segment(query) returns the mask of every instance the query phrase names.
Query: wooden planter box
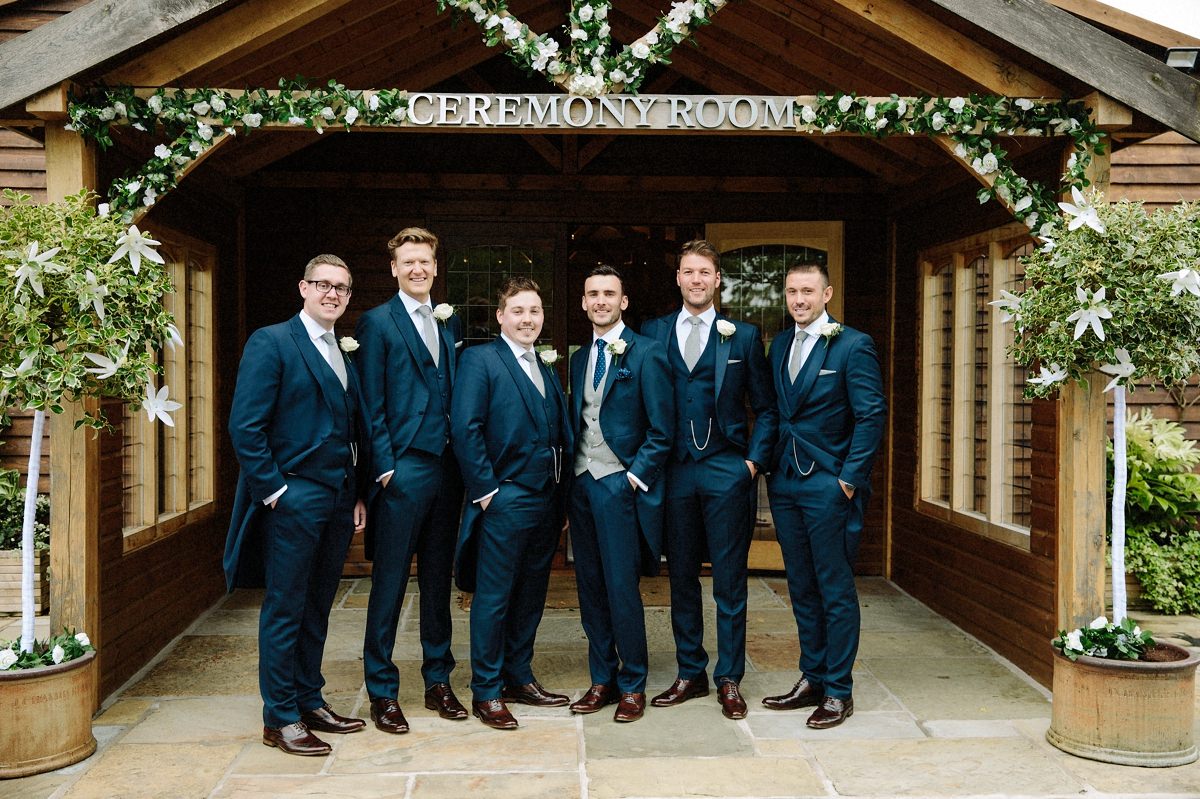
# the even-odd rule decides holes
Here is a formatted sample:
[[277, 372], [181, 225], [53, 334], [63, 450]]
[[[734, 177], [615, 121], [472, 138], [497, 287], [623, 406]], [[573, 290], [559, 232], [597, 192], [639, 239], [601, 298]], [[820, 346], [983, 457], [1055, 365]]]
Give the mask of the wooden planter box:
[[[18, 614], [22, 613], [21, 600], [21, 578], [22, 552], [18, 550], [0, 550], [0, 614]], [[50, 594], [48, 575], [50, 556], [49, 550], [37, 550], [35, 554], [34, 595], [35, 613], [41, 615], [49, 612], [49, 598]]]
[[1200, 657], [1170, 643], [1157, 643], [1159, 662], [1112, 660], [1083, 656], [1072, 662], [1056, 650], [1054, 656], [1052, 721], [1046, 736], [1049, 742], [1065, 752], [1089, 759], [1125, 765], [1160, 767], [1184, 765], [1196, 761], [1199, 753], [1194, 740], [1195, 676]]

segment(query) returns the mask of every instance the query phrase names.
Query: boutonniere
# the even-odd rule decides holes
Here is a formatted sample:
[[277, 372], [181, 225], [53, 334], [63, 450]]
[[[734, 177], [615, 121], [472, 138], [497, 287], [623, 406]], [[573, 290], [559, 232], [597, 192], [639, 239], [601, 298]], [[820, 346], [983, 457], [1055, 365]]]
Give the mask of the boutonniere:
[[829, 322], [822, 325], [819, 332], [825, 338], [827, 342], [841, 333], [843, 328], [841, 324], [834, 322]]
[[631, 379], [633, 375], [630, 369], [623, 367], [616, 370], [615, 377], [616, 381], [621, 381]]
[[736, 331], [736, 325], [730, 321], [722, 319], [717, 321], [715, 326], [717, 331], [721, 337], [721, 341], [724, 342], [734, 335]]
[[339, 346], [342, 351], [347, 353], [351, 353], [358, 349], [360, 345], [354, 337], [344, 336], [339, 341]]
[[556, 350], [551, 349], [540, 350], [539, 354], [540, 360], [547, 366], [552, 366], [559, 360], [560, 356]]
[[606, 351], [614, 358], [622, 356], [627, 350], [629, 343], [627, 340], [619, 338], [614, 341], [607, 344]]
[[444, 325], [450, 317], [454, 315], [454, 307], [447, 303], [440, 303], [433, 308], [432, 313], [433, 318]]

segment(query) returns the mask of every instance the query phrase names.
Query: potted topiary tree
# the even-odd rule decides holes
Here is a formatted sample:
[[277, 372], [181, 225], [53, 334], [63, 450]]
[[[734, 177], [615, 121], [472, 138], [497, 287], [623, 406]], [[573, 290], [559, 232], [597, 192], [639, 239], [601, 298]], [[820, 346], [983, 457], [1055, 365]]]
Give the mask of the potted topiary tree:
[[[94, 650], [86, 631], [63, 630], [46, 641], [34, 641], [33, 581], [34, 523], [42, 436], [46, 412], [61, 413], [66, 403], [94, 396], [140, 403], [149, 416], [172, 425], [170, 413], [181, 405], [167, 399], [168, 387], [155, 388], [160, 349], [183, 344], [161, 297], [172, 288], [154, 240], [93, 206], [94, 197], [84, 192], [53, 204], [33, 204], [28, 196], [5, 190], [5, 207], [0, 207], [0, 389], [0, 417], [13, 408], [33, 411], [33, 427], [22, 526], [22, 635], [0, 649], [0, 778], [41, 772], [79, 761], [96, 749], [91, 727]], [[102, 430], [107, 421], [101, 413], [85, 415], [81, 425]], [[80, 430], [75, 435], [94, 435], [94, 431]]]
[[1054, 640], [1053, 712], [1047, 740], [1062, 750], [1097, 760], [1149, 766], [1181, 765], [1198, 759], [1193, 736], [1195, 673], [1200, 657], [1172, 644], [1158, 643], [1126, 617], [1124, 549], [1127, 476], [1125, 390], [1139, 380], [1177, 386], [1200, 370], [1200, 204], [1185, 204], [1147, 214], [1138, 202], [1103, 203], [1074, 189], [1071, 203], [1059, 203], [1064, 213], [1039, 231], [1044, 245], [1026, 259], [1026, 289], [1019, 295], [1006, 292], [994, 303], [1018, 329], [1011, 352], [1018, 362], [1038, 373], [1028, 381], [1026, 396], [1047, 398], [1065, 382], [1111, 378], [1105, 390], [1114, 392], [1113, 483], [1111, 511], [1113, 596], [1112, 621], [1100, 609], [1089, 627], [1062, 633]]

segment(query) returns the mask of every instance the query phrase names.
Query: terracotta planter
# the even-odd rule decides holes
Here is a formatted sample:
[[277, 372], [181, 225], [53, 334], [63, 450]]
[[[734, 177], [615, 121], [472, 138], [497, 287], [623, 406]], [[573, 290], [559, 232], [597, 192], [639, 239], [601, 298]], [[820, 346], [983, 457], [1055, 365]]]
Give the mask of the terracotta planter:
[[[0, 613], [21, 614], [21, 566], [23, 553], [19, 550], [2, 550], [0, 554]], [[39, 615], [49, 612], [49, 581], [47, 577], [49, 566], [49, 550], [37, 550], [34, 555], [34, 591], [35, 613]]]
[[94, 685], [95, 652], [88, 652], [82, 657], [59, 665], [36, 669], [0, 672], [0, 778], [20, 777], [44, 772], [76, 763], [92, 754], [98, 745], [92, 734], [92, 716], [95, 705]]
[[1123, 661], [1082, 656], [1073, 662], [1055, 650], [1054, 663], [1052, 720], [1046, 739], [1059, 749], [1084, 758], [1125, 765], [1161, 767], [1182, 765], [1197, 761], [1198, 752], [1193, 733], [1195, 709], [1195, 674], [1200, 657], [1172, 644], [1160, 643], [1154, 649], [1159, 661]]

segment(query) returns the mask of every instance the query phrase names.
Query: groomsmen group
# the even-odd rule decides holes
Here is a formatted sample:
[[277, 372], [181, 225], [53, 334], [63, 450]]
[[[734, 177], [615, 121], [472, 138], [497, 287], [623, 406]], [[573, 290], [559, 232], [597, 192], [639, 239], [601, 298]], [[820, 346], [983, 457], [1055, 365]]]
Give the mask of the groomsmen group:
[[[630, 301], [617, 270], [598, 266], [584, 280], [582, 303], [593, 337], [569, 362], [569, 400], [554, 368], [557, 353], [533, 349], [545, 322], [540, 287], [528, 277], [510, 276], [498, 290], [498, 339], [462, 352], [461, 323], [448, 306], [432, 306], [439, 240], [427, 230], [407, 227], [387, 243], [397, 296], [362, 315], [353, 339], [332, 334], [351, 297], [350, 269], [336, 255], [314, 257], [298, 286], [303, 309], [289, 321], [256, 331], [244, 351], [228, 425], [241, 469], [225, 559], [228, 587], [265, 587], [259, 638], [265, 744], [299, 755], [326, 755], [331, 747], [313, 733], [352, 733], [366, 722], [337, 714], [323, 698], [320, 666], [331, 608], [351, 534], [362, 529], [373, 570], [363, 657], [371, 720], [380, 731], [400, 735], [410, 729], [398, 701], [399, 673], [392, 659], [410, 566], [416, 555], [425, 706], [445, 719], [465, 720], [469, 713], [451, 689], [450, 582], [474, 594], [470, 610], [471, 713], [491, 728], [516, 729], [509, 703], [563, 707], [584, 715], [615, 704], [614, 721], [634, 722], [645, 714], [648, 656], [639, 578], [657, 573], [664, 552], [668, 560], [677, 679], [649, 703], [667, 708], [710, 693], [699, 572], [711, 562], [717, 648], [712, 678], [723, 715], [740, 720], [748, 711], [739, 686], [745, 671], [747, 567], [759, 473], [765, 474], [801, 646], [800, 680], [785, 694], [762, 699], [770, 710], [816, 707], [806, 723], [815, 729], [835, 726], [853, 714], [851, 671], [858, 644], [859, 620], [853, 568], [886, 410], [877, 356], [870, 338], [832, 320], [824, 309], [834, 292], [823, 264], [801, 262], [788, 269], [784, 298], [795, 325], [775, 336], [767, 361], [759, 329], [716, 312], [720, 254], [705, 240], [683, 245], [676, 274], [683, 306], [633, 332], [621, 318]], [[563, 517], [568, 518], [592, 685], [576, 702], [542, 688], [530, 666]]]

